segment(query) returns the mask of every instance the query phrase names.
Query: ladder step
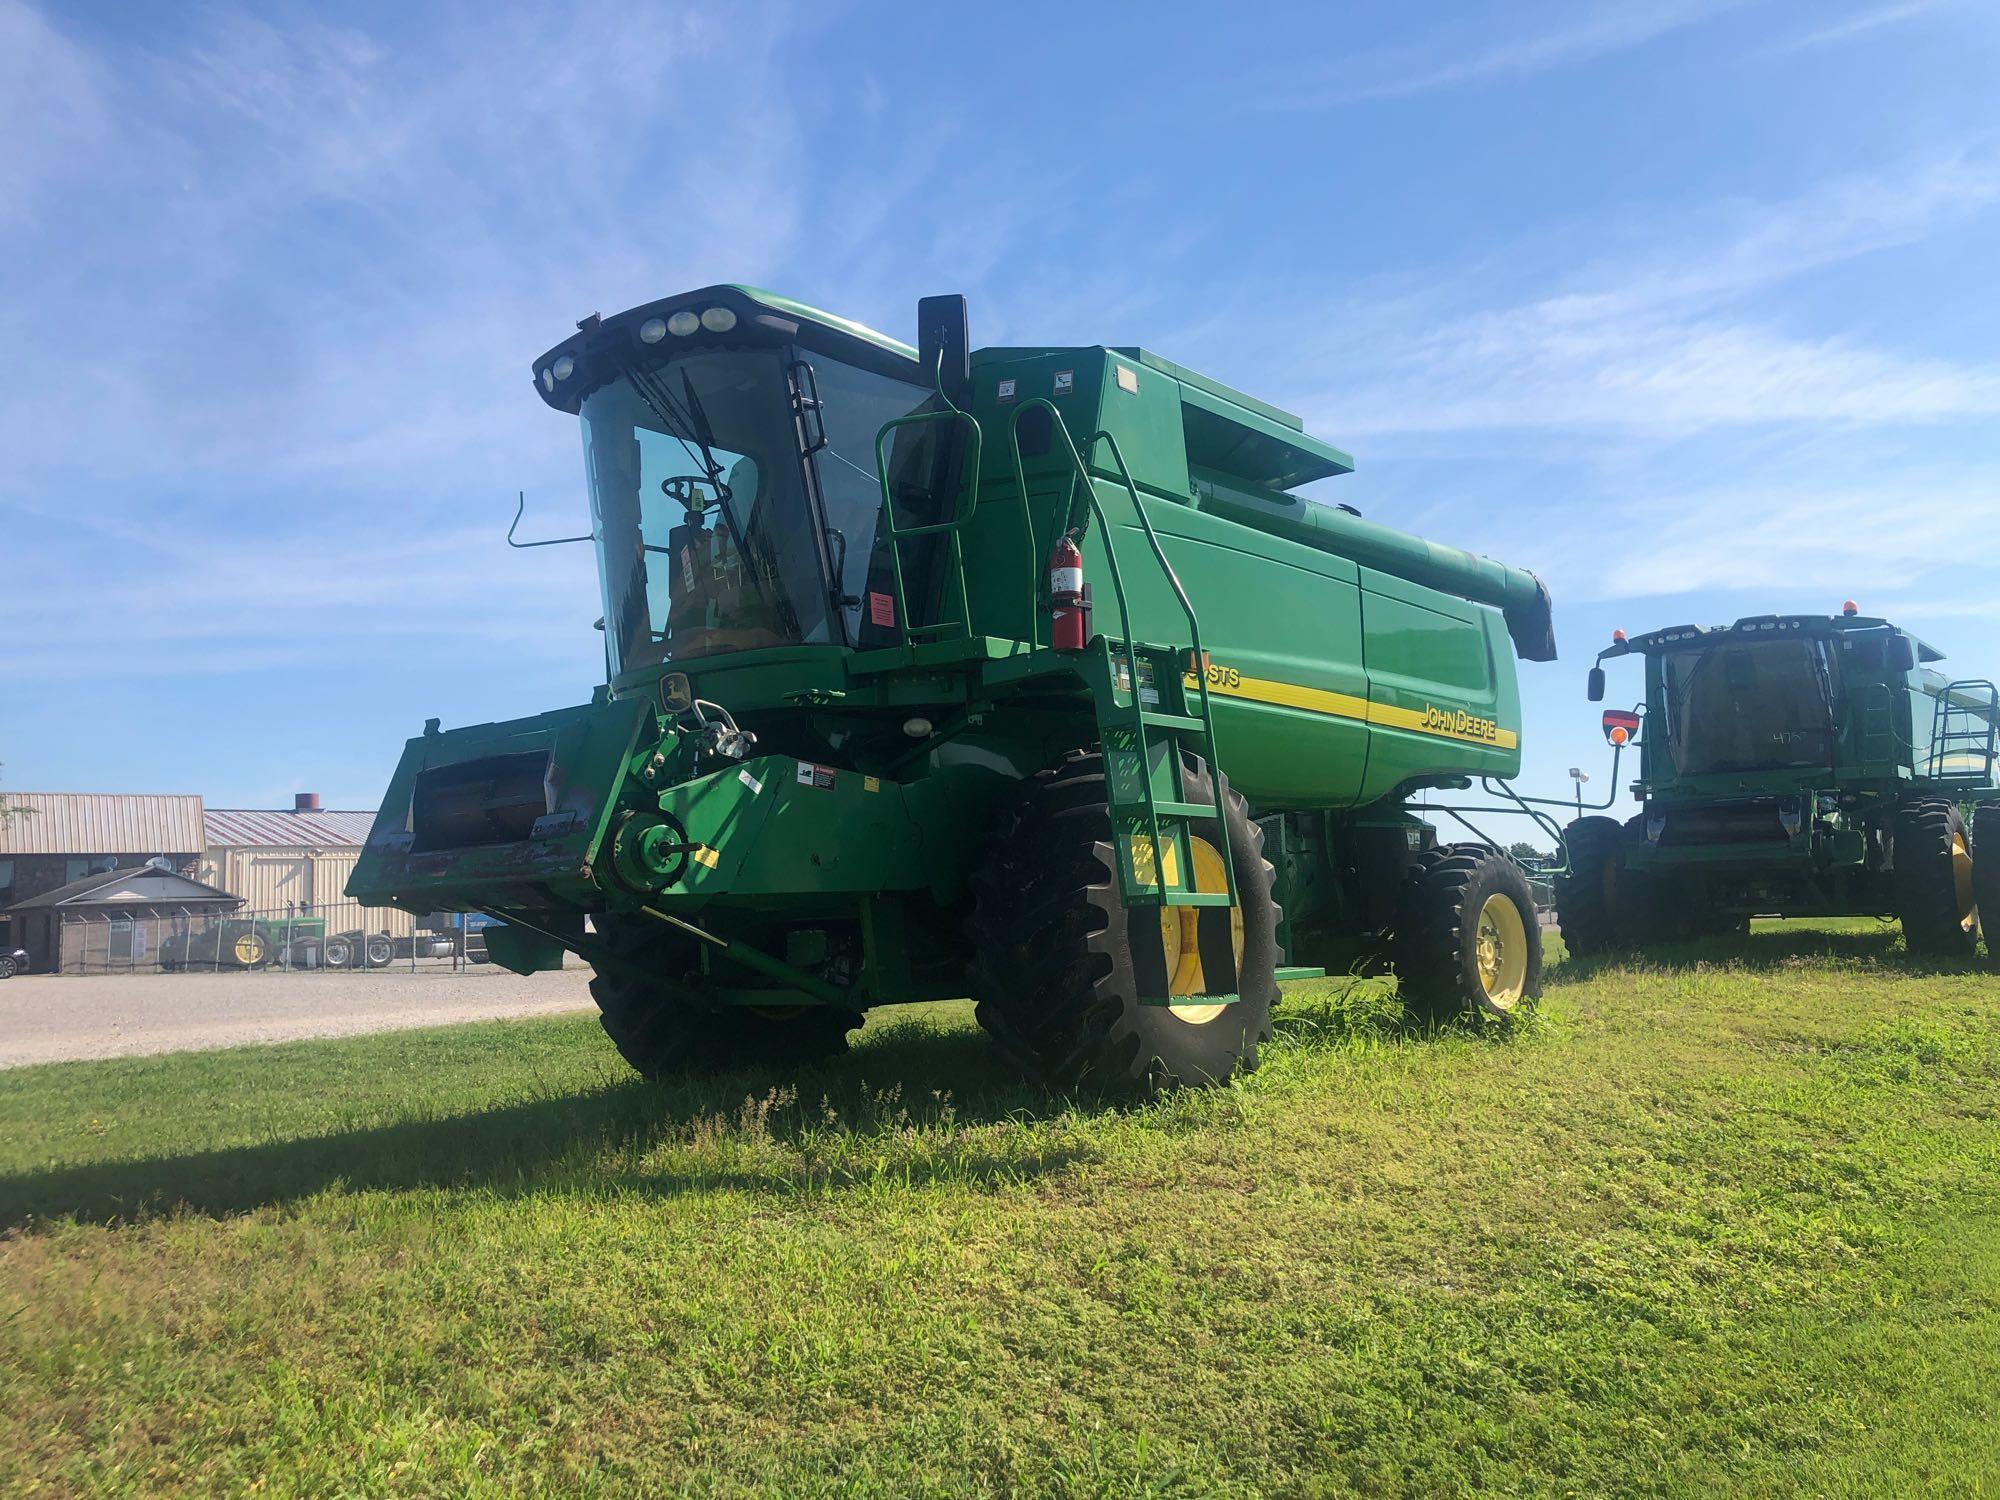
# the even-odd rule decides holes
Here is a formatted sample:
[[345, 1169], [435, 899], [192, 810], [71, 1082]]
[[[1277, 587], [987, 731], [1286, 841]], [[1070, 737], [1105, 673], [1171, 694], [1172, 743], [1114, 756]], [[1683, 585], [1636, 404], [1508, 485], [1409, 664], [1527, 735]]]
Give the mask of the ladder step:
[[[1152, 804], [1159, 818], [1174, 817], [1215, 819], [1219, 812], [1214, 804], [1160, 799]], [[1121, 814], [1135, 814], [1144, 812], [1146, 805], [1142, 799], [1134, 799], [1128, 802], [1118, 802], [1113, 810]]]
[[1227, 892], [1207, 892], [1170, 890], [1160, 894], [1161, 903], [1168, 906], [1206, 907], [1229, 907], [1232, 903]]
[[1194, 733], [1204, 732], [1206, 726], [1202, 718], [1147, 710], [1141, 710], [1139, 721], [1146, 726], [1167, 729], [1179, 732]]

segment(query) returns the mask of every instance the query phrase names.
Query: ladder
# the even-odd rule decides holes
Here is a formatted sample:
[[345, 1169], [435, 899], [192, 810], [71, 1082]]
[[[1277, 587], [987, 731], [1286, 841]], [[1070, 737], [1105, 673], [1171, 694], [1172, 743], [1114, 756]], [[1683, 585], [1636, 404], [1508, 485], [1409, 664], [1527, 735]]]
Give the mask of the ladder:
[[1927, 768], [1928, 779], [1943, 781], [1962, 781], [1985, 785], [1992, 783], [1996, 759], [2000, 759], [2000, 690], [1992, 680], [1969, 679], [1949, 683], [1939, 696], [1934, 709], [1930, 755]]
[[[1114, 434], [1099, 428], [1079, 450], [1060, 412], [1048, 399], [1034, 398], [1016, 408], [1010, 430], [1016, 489], [1026, 515], [1027, 487], [1020, 438], [1020, 421], [1031, 409], [1044, 408], [1067, 457], [1069, 489], [1056, 535], [1075, 530], [1081, 538], [1096, 521], [1119, 613], [1120, 636], [1111, 647], [1117, 717], [1102, 725], [1107, 787], [1122, 892], [1129, 904], [1174, 907], [1234, 907], [1237, 897], [1198, 618], [1146, 512]], [[1085, 455], [1093, 455], [1104, 444], [1161, 575], [1173, 593], [1187, 624], [1187, 646], [1136, 641], [1114, 533], [1105, 515]], [[1220, 892], [1198, 890], [1186, 825], [1193, 819], [1213, 819], [1218, 832], [1226, 889]], [[1186, 801], [1181, 772], [1183, 751], [1199, 753], [1210, 770], [1210, 801]], [[1036, 568], [1033, 618], [1037, 640], [1046, 604], [1046, 580]]]
[[[1237, 899], [1197, 613], [1162, 547], [1113, 434], [1099, 428], [1079, 450], [1058, 408], [1037, 397], [1017, 407], [1010, 427], [1015, 493], [1027, 549], [1031, 590], [1026, 638], [1031, 648], [1043, 649], [1047, 583], [1037, 552], [1020, 438], [1020, 421], [1031, 409], [1045, 409], [1067, 457], [1068, 488], [1058, 534], [1074, 529], [1082, 537], [1096, 521], [1119, 612], [1120, 637], [1110, 647], [1116, 717], [1101, 727], [1121, 889], [1129, 904], [1191, 907], [1234, 907]], [[878, 431], [875, 452], [892, 567], [896, 620], [907, 643], [923, 635], [945, 642], [971, 637], [961, 536], [978, 509], [983, 429], [971, 414], [949, 406], [889, 421]], [[1122, 564], [1085, 457], [1103, 443], [1153, 557], [1186, 619], [1188, 642], [1160, 645], [1134, 640]], [[908, 526], [897, 525], [885, 444], [903, 427], [950, 422], [971, 429], [960, 502], [949, 520]], [[937, 534], [948, 537], [957, 616], [923, 624], [911, 623], [902, 559], [903, 543]], [[1186, 828], [1191, 819], [1214, 819], [1218, 831], [1226, 891], [1199, 891]], [[1186, 801], [1180, 766], [1183, 752], [1199, 753], [1210, 770], [1211, 800]]]

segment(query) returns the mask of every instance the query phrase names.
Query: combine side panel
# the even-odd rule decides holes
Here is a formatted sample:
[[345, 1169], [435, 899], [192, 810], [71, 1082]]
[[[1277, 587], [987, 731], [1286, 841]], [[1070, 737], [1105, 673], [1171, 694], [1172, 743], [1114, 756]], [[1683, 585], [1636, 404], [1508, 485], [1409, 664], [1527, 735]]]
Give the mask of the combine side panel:
[[[1357, 569], [1340, 559], [1218, 520], [1189, 508], [1148, 501], [1148, 510], [1177, 573], [1201, 612], [1211, 709], [1223, 766], [1235, 789], [1260, 808], [1349, 806], [1361, 799], [1369, 739]], [[1139, 589], [1142, 638], [1156, 603], [1149, 582]], [[1119, 546], [1126, 551], [1144, 546], [1136, 527], [1120, 531]]]
[[1369, 687], [1368, 715], [1373, 736], [1365, 797], [1380, 798], [1414, 778], [1458, 775], [1513, 777], [1520, 768], [1518, 689], [1507, 635], [1499, 612], [1364, 568], [1362, 602]]

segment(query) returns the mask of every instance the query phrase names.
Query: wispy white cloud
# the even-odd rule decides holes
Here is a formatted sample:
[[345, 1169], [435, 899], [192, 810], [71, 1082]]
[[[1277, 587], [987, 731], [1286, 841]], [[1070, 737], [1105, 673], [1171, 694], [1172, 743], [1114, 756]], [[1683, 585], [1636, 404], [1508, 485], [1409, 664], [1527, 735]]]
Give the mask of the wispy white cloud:
[[8, 144], [0, 154], [0, 229], [34, 223], [65, 162], [104, 140], [110, 128], [103, 80], [93, 60], [23, 0], [0, 0], [0, 139]]
[[1479, 36], [1466, 27], [1439, 33], [1415, 46], [1399, 46], [1361, 53], [1342, 60], [1339, 84], [1326, 96], [1339, 100], [1384, 99], [1523, 78], [1636, 48], [1748, 2], [1742, 0], [1641, 0], [1637, 3], [1610, 3], [1587, 6], [1580, 18], [1573, 14], [1539, 27], [1501, 36]]
[[1425, 293], [1402, 292], [1384, 309], [1365, 306], [1330, 310], [1323, 325], [1340, 331], [1338, 351], [1314, 350], [1316, 365], [1343, 372], [1338, 385], [1319, 387], [1308, 406], [1342, 432], [1366, 434], [1487, 428], [1620, 428], [1678, 435], [1710, 427], [1781, 422], [1894, 423], [2000, 413], [2000, 361], [1961, 360], [1875, 347], [1841, 328], [1788, 329], [1762, 307], [1768, 293], [1807, 274], [1920, 240], [2000, 204], [2000, 159], [1984, 146], [1921, 158], [1892, 171], [1840, 178], [1783, 203], [1733, 206], [1702, 230], [1651, 231], [1652, 250], [1588, 262], [1531, 299], [1458, 310], [1489, 289], [1482, 277], [1449, 277]]
[[1892, 2], [1855, 11], [1831, 23], [1816, 28], [1781, 43], [1779, 50], [1794, 51], [1844, 43], [1894, 25], [1936, 12], [1944, 8], [1952, 0], [1892, 0]]

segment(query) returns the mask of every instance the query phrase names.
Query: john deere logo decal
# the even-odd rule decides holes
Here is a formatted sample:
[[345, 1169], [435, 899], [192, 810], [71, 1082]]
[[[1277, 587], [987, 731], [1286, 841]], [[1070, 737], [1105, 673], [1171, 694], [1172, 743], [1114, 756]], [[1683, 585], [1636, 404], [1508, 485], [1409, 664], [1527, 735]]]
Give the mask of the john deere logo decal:
[[1491, 719], [1473, 715], [1461, 709], [1440, 708], [1427, 703], [1423, 712], [1422, 728], [1428, 732], [1496, 744], [1499, 739], [1499, 726]]
[[[1496, 720], [1461, 709], [1427, 704], [1422, 710], [1390, 703], [1372, 702], [1366, 697], [1278, 681], [1249, 677], [1233, 666], [1210, 661], [1203, 676], [1211, 694], [1316, 712], [1351, 720], [1471, 742], [1511, 750], [1518, 746], [1518, 732], [1501, 726]], [[1184, 685], [1192, 692], [1199, 684], [1192, 671], [1184, 673]]]

